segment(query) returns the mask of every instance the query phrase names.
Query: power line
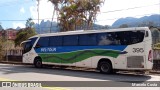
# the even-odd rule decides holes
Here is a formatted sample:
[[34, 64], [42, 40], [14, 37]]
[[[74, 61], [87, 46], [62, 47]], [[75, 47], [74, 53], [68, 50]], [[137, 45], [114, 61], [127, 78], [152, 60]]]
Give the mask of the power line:
[[3, 4], [4, 5], [5, 4], [12, 3], [18, 0], [11, 0], [13, 1], [6, 2], [2, 3], [4, 2], [0, 3], [0, 5]]
[[115, 10], [104, 12], [99, 12], [99, 14], [104, 13], [109, 13], [121, 11], [128, 10], [137, 9], [147, 7], [158, 5], [160, 5], [160, 3], [158, 3], [156, 4], [148, 5], [144, 6], [134, 7], [125, 9], [121, 9]]
[[[130, 16], [131, 17], [144, 16], [148, 15], [152, 15], [156, 13], [150, 13], [152, 14], [148, 14], [138, 15]], [[28, 21], [26, 20], [17, 20], [12, 19], [8, 20], [0, 20], [1, 21]], [[39, 19], [39, 20], [52, 20], [52, 18], [42, 18], [44, 19]], [[110, 20], [121, 19], [119, 18], [114, 18], [110, 19], [105, 19], [106, 20]], [[34, 20], [32, 21], [38, 20], [38, 19], [31, 19]], [[103, 20], [98, 20], [100, 21], [104, 21], [104, 18]], [[56, 19], [58, 18], [53, 18]], [[128, 16], [126, 16], [128, 17], [130, 17]], [[123, 18], [122, 16], [121, 18]]]
[[[105, 19], [96, 21], [96, 22], [109, 20], [112, 20], [124, 18], [126, 17], [120, 17], [122, 18], [117, 18]], [[156, 14], [154, 13], [150, 14], [145, 14], [141, 15], [129, 16], [131, 17], [135, 17], [142, 16], [146, 16]]]
[[[127, 10], [136, 9], [140, 8], [147, 7], [155, 5], [160, 5], [160, 3], [156, 4], [155, 4], [144, 6], [136, 7], [123, 9], [116, 10], [104, 12], [97, 13], [100, 14], [105, 13], [109, 13], [121, 11]], [[45, 18], [43, 19], [33, 19], [34, 21], [37, 20], [47, 20], [58, 19], [56, 18]], [[9, 19], [11, 20], [7, 19], [9, 20], [0, 20], [1, 21], [27, 21], [25, 20], [15, 20]], [[150, 15], [152, 14], [146, 14], [142, 15], [135, 15], [137, 16], [141, 16]], [[112, 19], [108, 19], [106, 20], [111, 20], [118, 19], [120, 18], [116, 18]], [[102, 21], [104, 20], [99, 20]], [[132, 17], [134, 17], [133, 15]]]
[[[156, 3], [158, 4], [147, 5], [145, 6], [135, 7], [123, 9], [115, 10], [103, 12], [99, 12], [98, 14], [107, 13], [117, 12], [127, 10], [136, 9], [146, 7], [157, 5], [160, 5], [160, 3]], [[27, 21], [25, 20], [0, 20], [1, 21]], [[48, 19], [52, 19], [52, 18], [45, 18]], [[39, 19], [32, 19], [34, 20], [38, 20]], [[39, 20], [44, 20], [45, 19], [41, 19]], [[57, 19], [58, 18], [54, 18], [53, 19]], [[1, 7], [1, 6], [0, 5], [0, 7]]]
[[[13, 19], [9, 19], [7, 20], [0, 20], [1, 21], [28, 21], [23, 19], [23, 20], [18, 19], [20, 20], [16, 19], [18, 20]], [[39, 19], [39, 20], [49, 20], [53, 18], [45, 18], [43, 19]], [[31, 19], [34, 20], [32, 21], [38, 20], [38, 19]]]
[[16, 6], [19, 5], [25, 4], [28, 3], [32, 3], [28, 1], [24, 2], [25, 1], [19, 2], [18, 2], [15, 0], [16, 1], [8, 2], [7, 2], [3, 4], [4, 3], [0, 4], [0, 7], [4, 7], [8, 6], [6, 7], [11, 6], [15, 6], [16, 4]]

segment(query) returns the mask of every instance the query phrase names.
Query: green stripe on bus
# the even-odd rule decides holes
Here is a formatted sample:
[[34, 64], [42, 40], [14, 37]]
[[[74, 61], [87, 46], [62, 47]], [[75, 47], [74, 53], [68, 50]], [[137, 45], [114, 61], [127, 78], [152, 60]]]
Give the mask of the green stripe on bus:
[[67, 53], [50, 54], [39, 54], [39, 55], [42, 59], [43, 62], [47, 62], [58, 63], [67, 63], [65, 64], [69, 63], [68, 64], [79, 62], [91, 57], [96, 56], [107, 56], [115, 58], [118, 57], [119, 53], [120, 53], [119, 51], [107, 50], [82, 50], [84, 51], [79, 51]]

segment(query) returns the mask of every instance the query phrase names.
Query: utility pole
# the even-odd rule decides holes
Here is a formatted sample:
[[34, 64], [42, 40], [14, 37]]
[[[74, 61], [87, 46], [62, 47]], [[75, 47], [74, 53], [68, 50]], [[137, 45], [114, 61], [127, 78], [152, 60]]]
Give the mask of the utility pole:
[[[159, 19], [159, 25], [158, 25], [160, 28], [160, 16]], [[160, 4], [159, 6], [159, 15], [160, 13]], [[160, 0], [159, 0], [159, 4], [160, 2]]]
[[6, 60], [8, 63], [8, 38], [9, 40], [8, 35], [9, 31], [7, 29], [6, 31], [6, 35], [7, 43], [6, 48], [7, 46], [6, 51]]
[[54, 17], [55, 12], [55, 8], [54, 7], [52, 18], [50, 30], [50, 34], [51, 33], [52, 27], [53, 24], [52, 24]]
[[37, 0], [38, 3], [37, 6], [38, 18], [38, 29], [41, 34], [40, 28], [39, 21], [39, 8], [40, 0]]

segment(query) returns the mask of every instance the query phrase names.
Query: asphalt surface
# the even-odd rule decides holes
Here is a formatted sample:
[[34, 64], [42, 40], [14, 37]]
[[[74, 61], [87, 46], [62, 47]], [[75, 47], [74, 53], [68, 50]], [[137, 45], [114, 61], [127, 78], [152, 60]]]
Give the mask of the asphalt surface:
[[[135, 90], [139, 89], [140, 90], [160, 90], [160, 87], [141, 87], [125, 86], [121, 87], [117, 84], [115, 83], [119, 82], [122, 84], [133, 84], [130, 82], [136, 81], [140, 81], [140, 83], [142, 83], [148, 81], [160, 81], [160, 76], [154, 75], [137, 75], [130, 73], [125, 73], [111, 74], [107, 75], [105, 74], [101, 74], [98, 72], [90, 70], [72, 69], [67, 69], [53, 68], [47, 67], [39, 69], [38, 68], [34, 68], [34, 66], [30, 65], [24, 65], [6, 64], [0, 64], [0, 81], [5, 81], [3, 82], [10, 81], [63, 81], [85, 81], [84, 83], [86, 83], [86, 81], [93, 81], [91, 82], [102, 81], [108, 81], [109, 84], [111, 84], [111, 86], [103, 87], [95, 87], [89, 86], [89, 82], [88, 85], [87, 87], [87, 85], [83, 87], [84, 86], [79, 86], [73, 87], [75, 86], [67, 87], [57, 87], [53, 85], [54, 86], [42, 87], [0, 87], [0, 90], [120, 90], [118, 89], [126, 90], [130, 89]], [[74, 82], [70, 82], [72, 83], [74, 84]], [[79, 82], [82, 83], [84, 82]]]

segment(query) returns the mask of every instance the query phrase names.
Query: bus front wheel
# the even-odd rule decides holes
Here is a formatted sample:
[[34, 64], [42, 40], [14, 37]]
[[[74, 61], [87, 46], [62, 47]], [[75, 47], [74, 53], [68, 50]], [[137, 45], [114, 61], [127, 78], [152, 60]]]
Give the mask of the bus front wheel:
[[42, 68], [42, 60], [38, 58], [36, 58], [34, 62], [34, 66], [37, 68]]
[[103, 62], [100, 62], [99, 67], [101, 73], [110, 74], [112, 71], [112, 66], [109, 62], [105, 61], [101, 61]]

